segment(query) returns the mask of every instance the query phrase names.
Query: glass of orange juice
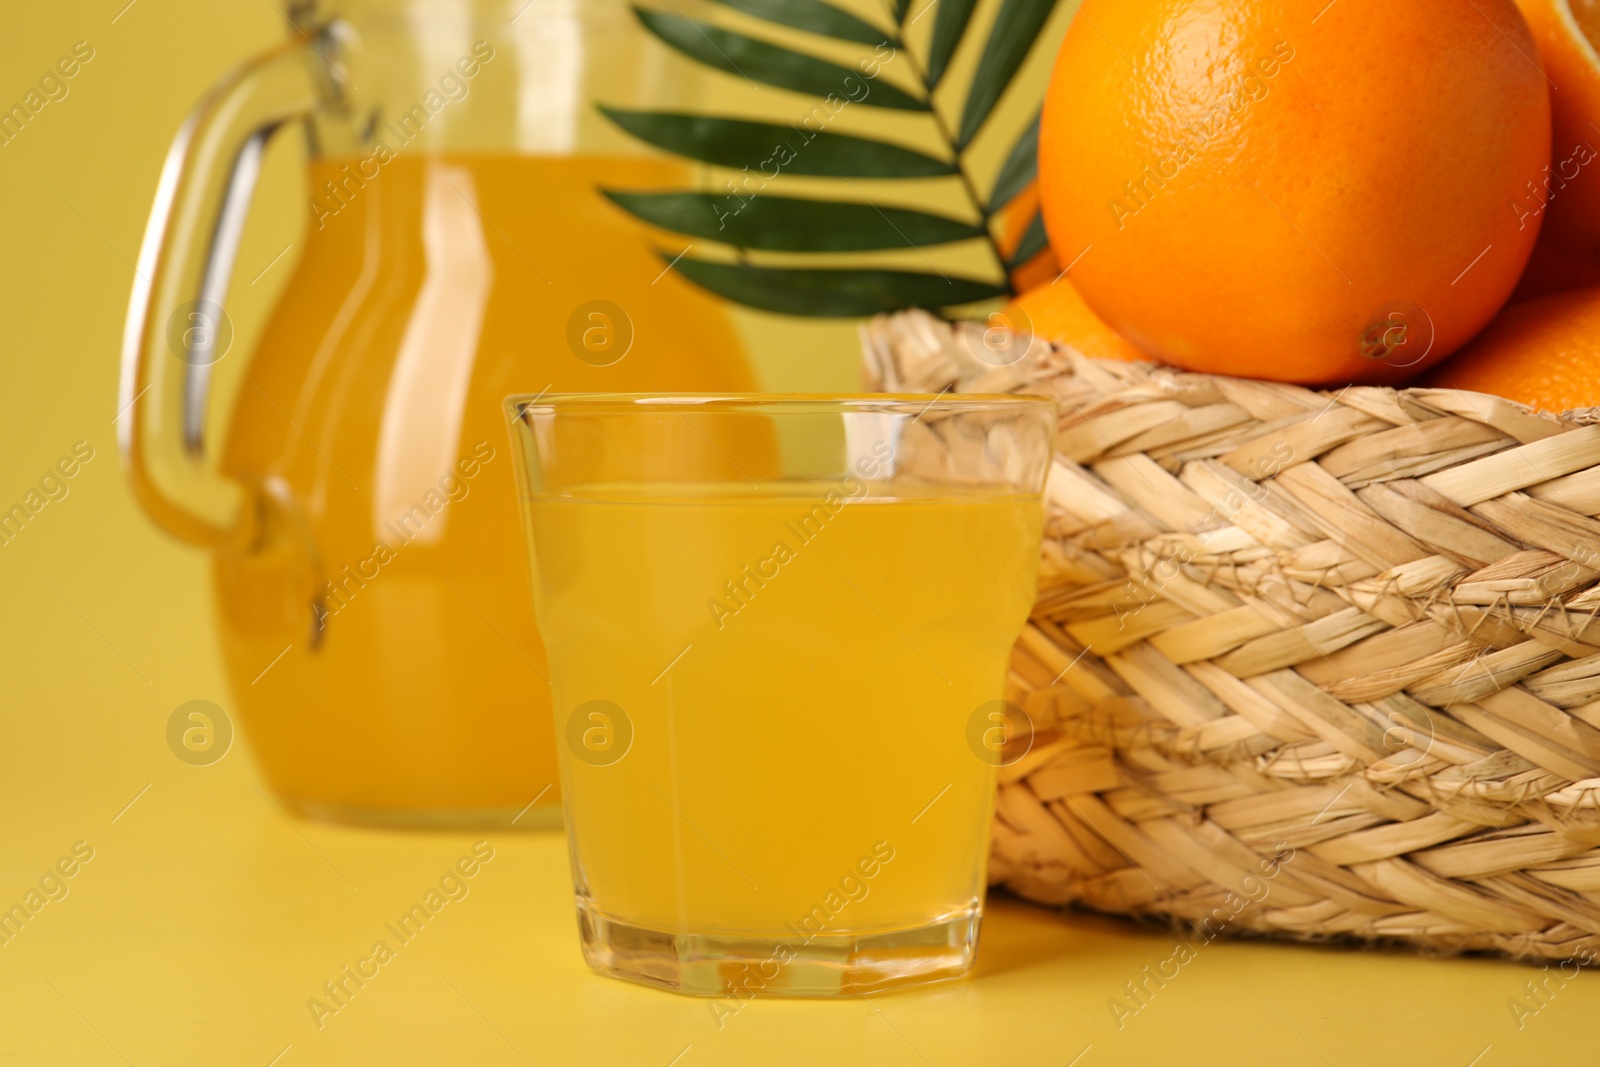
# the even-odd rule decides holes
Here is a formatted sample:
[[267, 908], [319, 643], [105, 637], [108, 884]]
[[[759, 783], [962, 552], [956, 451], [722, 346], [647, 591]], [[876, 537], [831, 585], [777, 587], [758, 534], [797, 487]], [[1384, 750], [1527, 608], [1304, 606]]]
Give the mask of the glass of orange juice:
[[506, 402], [533, 561], [536, 611], [549, 656], [559, 757], [582, 945], [588, 963], [604, 974], [740, 1003], [751, 995], [843, 995], [962, 974], [975, 957], [997, 759], [984, 740], [1001, 694], [1008, 654], [1035, 596], [1045, 480], [1055, 422], [1051, 401], [1014, 396], [593, 395], [512, 397]]

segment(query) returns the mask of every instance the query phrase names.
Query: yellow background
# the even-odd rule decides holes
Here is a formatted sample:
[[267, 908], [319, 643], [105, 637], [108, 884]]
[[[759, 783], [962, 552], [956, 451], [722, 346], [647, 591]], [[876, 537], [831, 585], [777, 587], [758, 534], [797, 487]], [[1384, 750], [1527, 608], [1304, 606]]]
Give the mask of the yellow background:
[[[262, 791], [245, 742], [212, 767], [185, 766], [167, 749], [163, 730], [174, 707], [195, 698], [229, 704], [211, 629], [205, 559], [157, 534], [136, 511], [122, 480], [113, 429], [120, 330], [144, 221], [167, 143], [192, 102], [225, 68], [281, 38], [281, 15], [271, 1], [98, 0], [10, 6], [0, 38], [0, 103], [15, 102], [79, 39], [92, 44], [96, 56], [0, 155], [4, 253], [0, 260], [0, 507], [10, 508], [80, 439], [95, 457], [0, 556], [0, 907], [9, 907], [80, 840], [95, 854], [11, 944], [0, 945], [0, 1062], [23, 1064], [220, 1064], [625, 1063], [656, 1067], [746, 1063], [1013, 1064], [1527, 1064], [1590, 1062], [1600, 975], [1583, 973], [1519, 1028], [1507, 1004], [1538, 971], [1502, 961], [1433, 961], [1405, 955], [1252, 943], [1213, 943], [1119, 1030], [1107, 1002], [1172, 951], [1173, 935], [997, 898], [986, 921], [980, 967], [972, 980], [911, 993], [829, 1003], [756, 1001], [718, 1027], [709, 1005], [595, 977], [578, 956], [564, 843], [553, 834], [488, 833], [496, 857], [398, 957], [319, 1029], [305, 1005], [477, 840], [472, 836], [360, 832], [290, 824]], [[291, 263], [303, 212], [297, 145], [275, 147], [243, 251], [231, 306], [243, 353]], [[739, 319], [768, 388], [844, 388], [853, 381], [854, 337], [850, 324], [799, 324], [743, 314]]]

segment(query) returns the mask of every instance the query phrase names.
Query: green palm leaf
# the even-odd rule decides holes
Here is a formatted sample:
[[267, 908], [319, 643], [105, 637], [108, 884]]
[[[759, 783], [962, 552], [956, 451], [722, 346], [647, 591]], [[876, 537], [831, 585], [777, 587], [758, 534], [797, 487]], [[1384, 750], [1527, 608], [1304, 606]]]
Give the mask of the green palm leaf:
[[976, 0], [938, 0], [938, 7], [934, 27], [931, 34], [925, 81], [930, 92], [939, 84], [963, 36], [976, 4]]
[[692, 282], [720, 296], [754, 308], [779, 313], [819, 317], [857, 317], [913, 307], [949, 307], [976, 302], [1007, 294], [1005, 286], [970, 278], [881, 269], [833, 269], [769, 267], [680, 258], [673, 267]]
[[991, 215], [1000, 210], [1021, 192], [1037, 176], [1037, 161], [1040, 115], [1036, 114], [1013, 147], [1001, 167], [990, 196], [986, 210]]
[[[747, 80], [819, 98], [806, 116], [779, 122], [665, 111], [600, 108], [611, 121], [635, 137], [669, 153], [738, 172], [724, 194], [708, 191], [603, 191], [621, 208], [654, 227], [741, 250], [838, 255], [980, 241], [992, 254], [997, 281], [908, 270], [758, 265], [683, 258], [672, 264], [684, 277], [730, 301], [774, 312], [816, 316], [857, 316], [909, 307], [951, 308], [1011, 293], [1010, 271], [1032, 259], [1049, 244], [1041, 215], [1032, 216], [1011, 256], [1004, 255], [989, 223], [1037, 177], [1038, 115], [1023, 130], [980, 199], [983, 178], [973, 174], [968, 150], [1007, 93], [1054, 9], [1055, 0], [915, 0], [888, 0], [892, 27], [883, 28], [839, 5], [844, 0], [712, 0], [769, 25], [772, 35], [753, 36], [685, 15], [669, 0], [674, 12], [634, 7], [645, 30], [697, 63]], [[778, 196], [771, 183], [787, 175], [841, 179], [914, 179], [958, 177], [975, 222], [910, 206], [878, 207], [852, 186], [858, 198]], [[872, 137], [832, 132], [832, 122], [852, 102], [926, 115], [926, 134], [944, 146], [932, 152]], [[962, 94], [960, 116], [946, 116], [934, 101], [934, 90], [947, 83], [981, 1], [997, 6], [992, 25], [977, 51], [974, 75]], [[856, 68], [790, 47], [783, 28], [872, 48]], [[915, 23], [938, 4], [922, 65], [905, 40], [908, 21]], [[920, 79], [916, 88], [899, 88], [877, 73], [901, 52]]]
[[1046, 247], [1049, 242], [1041, 214], [1036, 211], [1008, 262], [1008, 267], [1014, 269], [1025, 264]]
[[886, 43], [890, 35], [867, 22], [822, 0], [715, 0], [721, 4], [757, 18], [824, 36], [871, 45]]
[[963, 150], [977, 134], [1019, 69], [1053, 9], [1055, 0], [1004, 0], [986, 42], [964, 106], [956, 139], [956, 147]]
[[602, 112], [621, 128], [648, 143], [679, 156], [739, 170], [747, 167], [758, 176], [774, 177], [778, 174], [860, 178], [913, 178], [957, 174], [956, 165], [898, 145], [850, 135], [813, 131], [808, 126], [783, 125], [685, 113], [623, 110], [601, 106]]
[[634, 192], [602, 190], [609, 199], [649, 224], [689, 236], [705, 238], [748, 249], [796, 252], [848, 252], [931, 246], [983, 236], [983, 227], [944, 216], [906, 208], [878, 207], [867, 203], [832, 201], [763, 195], [746, 198], [689, 192]]
[[926, 111], [929, 105], [879, 78], [868, 79], [862, 72], [684, 16], [635, 7], [634, 12], [646, 29], [671, 47], [708, 66], [758, 82], [819, 97], [845, 98], [862, 105], [904, 110]]

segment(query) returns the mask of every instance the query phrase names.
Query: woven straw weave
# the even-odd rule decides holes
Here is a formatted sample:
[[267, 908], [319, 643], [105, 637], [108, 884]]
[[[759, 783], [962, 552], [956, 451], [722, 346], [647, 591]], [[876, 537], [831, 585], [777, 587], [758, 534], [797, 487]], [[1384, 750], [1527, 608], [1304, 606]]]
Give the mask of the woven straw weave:
[[1089, 359], [1034, 341], [1019, 361], [1002, 367], [979, 329], [911, 312], [873, 321], [862, 334], [871, 385], [893, 391], [1023, 392], [1057, 397], [1061, 415], [1048, 499], [1039, 600], [1012, 660], [1010, 699], [1025, 709], [1034, 733], [1012, 742], [998, 796], [990, 879], [1032, 900], [1302, 938], [1348, 937], [1587, 962], [1600, 958], [1600, 520], [1600, 420], [1592, 411], [1547, 417], [1502, 399], [1454, 391], [1355, 387], [1333, 392]]

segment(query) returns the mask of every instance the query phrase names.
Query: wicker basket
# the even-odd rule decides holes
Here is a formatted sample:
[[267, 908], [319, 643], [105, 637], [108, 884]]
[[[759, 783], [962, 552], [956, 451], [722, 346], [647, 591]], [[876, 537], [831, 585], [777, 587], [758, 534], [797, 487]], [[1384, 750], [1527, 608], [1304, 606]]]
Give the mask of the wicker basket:
[[1185, 921], [1205, 935], [1250, 931], [1305, 939], [1343, 937], [1592, 963], [1600, 954], [1600, 510], [1600, 417], [1591, 411], [1551, 417], [1498, 398], [1456, 391], [1354, 387], [1335, 392], [1095, 360], [1034, 341], [1016, 363], [1000, 367], [980, 329], [910, 312], [874, 321], [862, 332], [869, 380], [881, 390], [1023, 392], [1057, 397], [1061, 410], [1038, 604], [1013, 657], [1010, 698], [1032, 719], [1031, 745], [1001, 772], [990, 879], [1034, 901]]

